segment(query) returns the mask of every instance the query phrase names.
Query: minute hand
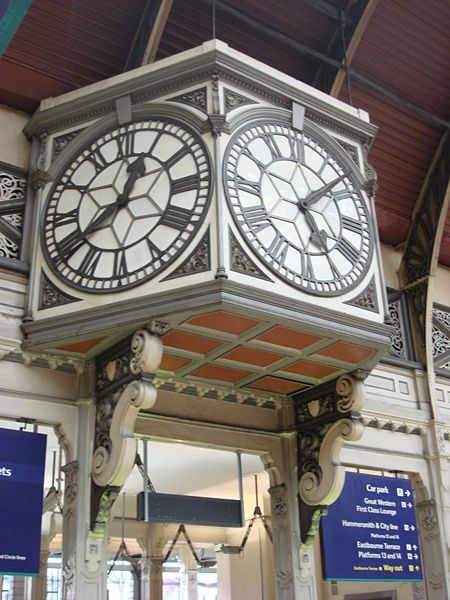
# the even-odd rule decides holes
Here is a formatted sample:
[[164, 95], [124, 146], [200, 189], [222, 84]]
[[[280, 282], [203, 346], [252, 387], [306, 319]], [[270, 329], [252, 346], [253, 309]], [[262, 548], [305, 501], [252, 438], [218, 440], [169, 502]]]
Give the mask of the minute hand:
[[332, 181], [315, 190], [312, 190], [306, 198], [299, 200], [299, 204], [300, 208], [307, 208], [318, 201], [322, 197], [329, 192], [341, 181], [349, 174], [345, 173]]

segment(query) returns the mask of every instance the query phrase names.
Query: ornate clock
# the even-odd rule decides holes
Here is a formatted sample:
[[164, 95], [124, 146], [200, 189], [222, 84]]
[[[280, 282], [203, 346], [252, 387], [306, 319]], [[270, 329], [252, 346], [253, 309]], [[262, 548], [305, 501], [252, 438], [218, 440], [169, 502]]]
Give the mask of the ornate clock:
[[211, 165], [208, 151], [200, 137], [186, 125], [176, 121], [155, 118], [139, 120], [104, 132], [68, 161], [57, 177], [50, 191], [43, 213], [42, 244], [47, 261], [54, 273], [69, 285], [80, 290], [93, 293], [117, 292], [136, 286], [158, 274], [179, 256], [195, 235], [205, 216], [210, 201], [211, 185]]
[[337, 296], [356, 286], [368, 269], [373, 249], [373, 230], [367, 202], [352, 171], [351, 162], [341, 158], [343, 154], [333, 141], [327, 142], [325, 137], [309, 131], [298, 131], [280, 122], [262, 120], [239, 129], [230, 142], [225, 156], [223, 173], [225, 193], [236, 224], [254, 252], [272, 271], [292, 285], [312, 294], [326, 296]]

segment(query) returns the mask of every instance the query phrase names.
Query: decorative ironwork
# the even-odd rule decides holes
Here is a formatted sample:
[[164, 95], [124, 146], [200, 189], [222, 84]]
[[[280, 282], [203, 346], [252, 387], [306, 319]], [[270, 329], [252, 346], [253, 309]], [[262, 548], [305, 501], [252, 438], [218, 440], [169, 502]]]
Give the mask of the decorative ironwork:
[[50, 281], [44, 273], [42, 272], [40, 284], [40, 290], [39, 309], [42, 310], [72, 303], [80, 301], [80, 299], [64, 292]]
[[195, 108], [205, 113], [207, 112], [207, 87], [196, 89], [174, 97], [169, 98], [169, 101], [184, 104]]
[[403, 331], [401, 325], [401, 312], [402, 307], [399, 299], [390, 303], [389, 304], [389, 316], [393, 327], [391, 337], [391, 343], [390, 352], [399, 357], [400, 358], [407, 358]]
[[391, 326], [391, 345], [388, 351], [388, 355], [405, 360], [413, 360], [412, 343], [407, 310], [406, 298], [404, 293], [396, 290], [387, 290], [388, 300], [389, 322]]
[[52, 162], [64, 149], [83, 129], [77, 129], [79, 130], [72, 131], [56, 137], [53, 139], [52, 156]]
[[244, 251], [233, 234], [231, 230], [229, 230], [230, 252], [230, 270], [265, 280], [270, 280], [256, 265]]
[[336, 500], [342, 490], [345, 475], [343, 468], [338, 461], [339, 451], [344, 441], [360, 439], [363, 431], [363, 426], [359, 411], [362, 406], [364, 395], [363, 379], [367, 376], [367, 371], [359, 370], [352, 374], [343, 375], [334, 381], [327, 383], [312, 390], [298, 394], [293, 397], [296, 415], [298, 447], [299, 500], [302, 543], [311, 544], [317, 530], [320, 519], [327, 506]]
[[375, 282], [373, 277], [371, 281], [363, 292], [351, 300], [346, 302], [346, 304], [362, 308], [369, 311], [378, 313], [379, 309], [377, 300]]
[[9, 259], [19, 259], [21, 246], [23, 219], [25, 204], [26, 178], [22, 173], [12, 167], [6, 165], [0, 164], [0, 257], [5, 257]]
[[182, 264], [169, 275], [163, 281], [207, 271], [211, 268], [210, 257], [210, 246], [209, 227], [207, 231], [204, 235], [199, 243], [194, 250]]
[[435, 368], [440, 370], [441, 374], [444, 374], [450, 376], [450, 310], [443, 307], [433, 307], [432, 328], [432, 349]]
[[359, 166], [358, 154], [358, 150], [356, 146], [347, 143], [338, 138], [334, 138], [337, 143], [344, 149], [354, 163]]
[[239, 107], [250, 104], [256, 104], [256, 101], [237, 92], [233, 90], [225, 87], [223, 91], [224, 95], [224, 99], [225, 111], [227, 113]]

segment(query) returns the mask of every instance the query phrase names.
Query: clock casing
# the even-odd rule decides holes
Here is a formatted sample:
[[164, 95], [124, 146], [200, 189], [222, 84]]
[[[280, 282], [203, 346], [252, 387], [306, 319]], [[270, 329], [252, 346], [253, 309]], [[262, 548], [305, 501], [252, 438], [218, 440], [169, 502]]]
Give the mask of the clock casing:
[[149, 116], [111, 127], [99, 133], [65, 162], [50, 190], [43, 212], [42, 245], [47, 263], [55, 275], [70, 287], [83, 292], [100, 294], [123, 291], [141, 284], [157, 275], [175, 260], [195, 236], [208, 210], [211, 192], [211, 163], [208, 150], [201, 138], [193, 129], [179, 120], [155, 116]]

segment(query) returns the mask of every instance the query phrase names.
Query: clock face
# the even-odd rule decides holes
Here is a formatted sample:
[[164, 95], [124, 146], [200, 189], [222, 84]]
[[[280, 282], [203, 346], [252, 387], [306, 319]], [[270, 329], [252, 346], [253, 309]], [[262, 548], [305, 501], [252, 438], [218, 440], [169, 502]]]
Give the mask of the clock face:
[[155, 276], [177, 258], [196, 233], [205, 216], [210, 200], [211, 167], [208, 151], [200, 138], [186, 126], [180, 123], [161, 119], [146, 119], [118, 127], [101, 135], [67, 164], [51, 189], [44, 209], [42, 243], [47, 260], [54, 273], [74, 288], [93, 293], [118, 292], [137, 285]]
[[224, 158], [224, 187], [228, 202], [236, 224], [257, 256], [274, 272], [291, 284], [309, 293], [326, 296], [339, 295], [355, 286], [365, 273], [370, 263], [373, 245], [372, 225], [366, 201], [349, 169], [338, 157], [331, 144], [330, 148], [312, 134], [295, 130], [281, 123], [264, 121], [241, 129], [231, 141]]

